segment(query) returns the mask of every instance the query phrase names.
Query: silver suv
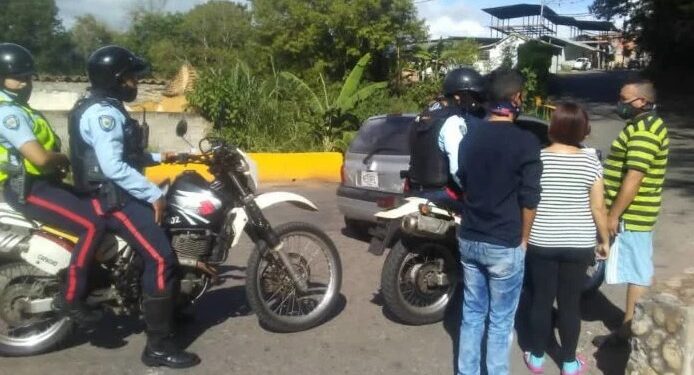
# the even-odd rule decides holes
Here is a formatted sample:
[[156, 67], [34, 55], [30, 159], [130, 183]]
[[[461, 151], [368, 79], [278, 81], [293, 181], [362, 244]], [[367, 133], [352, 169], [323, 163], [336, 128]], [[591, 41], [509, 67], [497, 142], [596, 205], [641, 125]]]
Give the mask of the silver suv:
[[346, 152], [341, 174], [342, 180], [337, 192], [338, 208], [344, 216], [347, 229], [363, 233], [369, 223], [376, 223], [374, 215], [385, 207], [391, 207], [396, 199], [403, 195], [405, 180], [401, 175], [401, 171], [409, 169], [410, 156], [409, 141], [410, 129], [417, 115], [413, 114], [399, 114], [395, 115], [380, 115], [369, 118], [363, 124]]

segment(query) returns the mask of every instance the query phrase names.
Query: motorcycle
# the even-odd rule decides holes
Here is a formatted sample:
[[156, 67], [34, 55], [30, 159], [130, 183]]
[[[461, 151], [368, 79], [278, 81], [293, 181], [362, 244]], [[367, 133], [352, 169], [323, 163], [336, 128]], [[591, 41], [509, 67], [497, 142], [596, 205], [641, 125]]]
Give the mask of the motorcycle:
[[[316, 205], [300, 195], [286, 192], [273, 192], [256, 195], [257, 180], [251, 172], [250, 159], [238, 148], [220, 138], [208, 137], [199, 142], [200, 155], [179, 154], [176, 164], [199, 163], [206, 165], [214, 179], [210, 183], [195, 171], [187, 170], [178, 175], [170, 186], [164, 187], [167, 204], [163, 225], [178, 260], [177, 272], [180, 282], [177, 304], [181, 306], [191, 306], [220, 280], [216, 268], [227, 260], [230, 249], [238, 245], [244, 231], [256, 245], [248, 260], [245, 290], [250, 305], [262, 326], [276, 332], [297, 332], [317, 326], [327, 320], [335, 310], [340, 290], [342, 274], [340, 257], [332, 240], [319, 228], [306, 222], [291, 222], [272, 227], [262, 212], [266, 208], [284, 201], [306, 210], [318, 211]], [[66, 339], [75, 323], [69, 319], [61, 316], [53, 309], [53, 300], [60, 288], [59, 272], [67, 267], [76, 238], [59, 230], [28, 219], [3, 202], [0, 206], [0, 355], [7, 356], [33, 355], [53, 349]], [[140, 282], [143, 266], [140, 256], [124, 240], [108, 233], [95, 252], [89, 286], [88, 305], [122, 315], [139, 315], [142, 297]], [[176, 134], [185, 140], [187, 125], [184, 119], [176, 127]]]
[[[461, 217], [424, 199], [416, 197], [405, 198], [403, 204], [393, 209], [377, 213], [376, 216], [381, 224], [381, 230], [376, 232], [377, 237], [371, 242], [370, 251], [377, 255], [382, 255], [387, 247], [391, 248], [384, 263], [381, 279], [381, 292], [384, 298], [386, 308], [401, 322], [412, 325], [421, 325], [434, 323], [443, 320], [448, 304], [457, 291], [461, 282], [456, 228], [460, 223]], [[589, 267], [583, 287], [583, 294], [588, 295], [598, 290], [604, 280], [605, 272], [605, 260], [597, 260]]]

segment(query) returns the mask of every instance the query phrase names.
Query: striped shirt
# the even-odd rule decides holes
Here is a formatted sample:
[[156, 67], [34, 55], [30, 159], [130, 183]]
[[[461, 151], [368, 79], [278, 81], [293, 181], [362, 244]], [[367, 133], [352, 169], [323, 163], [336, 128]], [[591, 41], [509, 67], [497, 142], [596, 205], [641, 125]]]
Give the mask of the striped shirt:
[[659, 213], [662, 199], [662, 192], [665, 176], [668, 157], [669, 141], [668, 132], [664, 122], [654, 111], [643, 114], [628, 122], [613, 144], [605, 166], [606, 203], [610, 208], [619, 192], [623, 179], [629, 169], [644, 172], [645, 176], [633, 201], [622, 215], [626, 230], [633, 231], [652, 231]]
[[542, 247], [565, 248], [590, 248], [596, 246], [596, 228], [590, 205], [590, 191], [595, 182], [602, 177], [602, 167], [596, 155], [587, 151], [581, 151], [577, 153], [559, 153], [543, 150], [541, 154], [543, 169], [541, 180], [541, 198], [532, 227], [529, 242], [533, 245]]

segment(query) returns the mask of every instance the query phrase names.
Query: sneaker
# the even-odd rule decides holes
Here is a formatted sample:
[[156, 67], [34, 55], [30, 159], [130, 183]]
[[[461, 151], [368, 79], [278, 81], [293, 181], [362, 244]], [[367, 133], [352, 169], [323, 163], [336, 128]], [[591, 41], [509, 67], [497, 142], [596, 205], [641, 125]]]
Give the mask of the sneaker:
[[544, 374], [543, 361], [544, 363], [544, 356], [539, 358], [534, 356], [531, 352], [525, 352], [523, 356], [524, 361], [527, 367], [531, 373], [537, 375]]
[[586, 373], [587, 369], [587, 365], [585, 360], [582, 356], [577, 356], [575, 361], [571, 362], [565, 362], [562, 366], [561, 375], [581, 375]]

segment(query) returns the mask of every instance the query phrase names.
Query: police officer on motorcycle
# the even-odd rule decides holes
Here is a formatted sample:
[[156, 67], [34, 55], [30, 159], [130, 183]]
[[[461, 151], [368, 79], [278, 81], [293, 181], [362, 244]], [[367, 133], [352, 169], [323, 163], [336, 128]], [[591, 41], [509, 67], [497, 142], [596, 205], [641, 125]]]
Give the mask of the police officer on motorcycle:
[[482, 106], [484, 87], [484, 78], [474, 70], [469, 68], [458, 68], [448, 73], [443, 82], [443, 96], [427, 108], [418, 118], [413, 127], [410, 140], [411, 158], [408, 175], [411, 194], [428, 199], [458, 211], [459, 207], [454, 191], [458, 190], [459, 182], [456, 175], [458, 168], [458, 146], [469, 129], [474, 126], [479, 119], [486, 115]]
[[95, 198], [97, 211], [106, 221], [107, 228], [125, 239], [141, 256], [144, 262], [144, 270], [142, 278], [144, 319], [147, 326], [147, 343], [142, 355], [142, 362], [148, 366], [166, 366], [176, 368], [184, 368], [193, 366], [201, 362], [197, 355], [183, 351], [175, 346], [172, 340], [176, 285], [174, 270], [177, 261], [164, 230], [159, 226], [165, 206], [162, 190], [143, 176], [143, 167], [175, 157], [171, 153], [153, 154], [145, 152], [148, 135], [147, 129], [130, 117], [123, 103], [133, 101], [137, 95], [137, 79], [149, 70], [148, 63], [128, 50], [118, 46], [107, 46], [98, 49], [89, 57], [87, 67], [91, 87], [88, 95], [76, 103], [69, 116], [70, 154], [76, 188]]
[[3, 182], [5, 200], [15, 209], [33, 219], [76, 235], [78, 239], [71, 256], [71, 263], [65, 275], [67, 279], [62, 291], [54, 300], [54, 307], [80, 323], [94, 323], [101, 317], [100, 311], [90, 309], [83, 301], [86, 292], [84, 283], [77, 281], [86, 278], [92, 255], [104, 232], [104, 222], [97, 216], [89, 199], [76, 196], [62, 181], [69, 166], [69, 160], [65, 154], [60, 153], [60, 140], [44, 116], [29, 106], [28, 100], [32, 92], [32, 77], [35, 72], [33, 57], [29, 51], [20, 45], [3, 42], [0, 46], [0, 149], [0, 182]]

